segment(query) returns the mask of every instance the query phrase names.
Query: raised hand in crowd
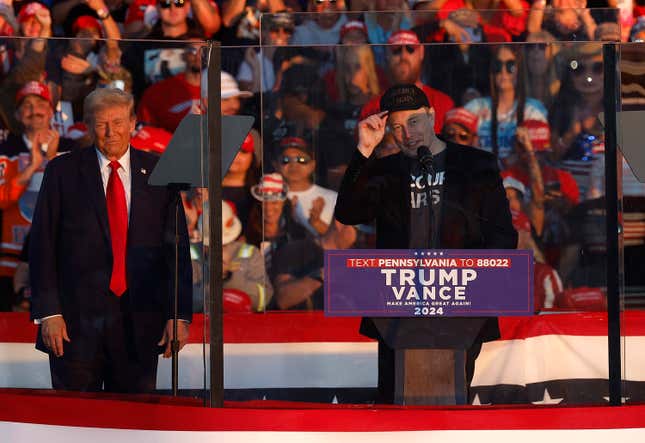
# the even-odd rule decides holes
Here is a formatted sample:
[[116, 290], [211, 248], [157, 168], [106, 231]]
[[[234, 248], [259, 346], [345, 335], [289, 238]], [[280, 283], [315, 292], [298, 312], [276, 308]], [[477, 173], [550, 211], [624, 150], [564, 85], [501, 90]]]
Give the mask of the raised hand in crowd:
[[61, 60], [61, 65], [62, 69], [72, 74], [80, 75], [81, 74], [87, 74], [93, 69], [91, 64], [86, 60], [71, 54], [66, 54]]
[[39, 146], [40, 149], [44, 154], [48, 160], [53, 158], [57, 155], [58, 151], [60, 136], [59, 132], [55, 129], [47, 128], [48, 129], [43, 129], [37, 132], [33, 144], [35, 146]]
[[312, 227], [321, 235], [325, 233], [330, 226], [321, 219], [321, 215], [325, 206], [325, 201], [322, 197], [318, 197], [313, 200], [308, 220]]
[[358, 144], [357, 148], [366, 158], [371, 156], [372, 153], [382, 140], [385, 134], [388, 110], [372, 115], [359, 122], [358, 127]]

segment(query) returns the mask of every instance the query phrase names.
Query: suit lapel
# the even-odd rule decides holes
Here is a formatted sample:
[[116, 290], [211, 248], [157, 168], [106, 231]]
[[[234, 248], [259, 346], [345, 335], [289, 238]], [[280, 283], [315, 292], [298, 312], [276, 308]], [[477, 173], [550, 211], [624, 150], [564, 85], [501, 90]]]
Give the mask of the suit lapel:
[[[131, 185], [131, 195], [129, 220], [128, 239], [130, 239], [135, 227], [136, 220], [140, 220], [143, 219], [136, 214], [141, 210], [141, 199], [146, 197], [142, 195], [147, 185], [148, 175], [143, 172], [142, 163], [137, 151], [130, 147]], [[127, 244], [131, 244], [130, 240]]]
[[86, 184], [86, 188], [90, 195], [89, 199], [92, 203], [96, 212], [100, 227], [108, 243], [110, 238], [106, 200], [106, 198], [100, 171], [98, 159], [95, 148], [93, 147], [82, 150], [81, 175]]

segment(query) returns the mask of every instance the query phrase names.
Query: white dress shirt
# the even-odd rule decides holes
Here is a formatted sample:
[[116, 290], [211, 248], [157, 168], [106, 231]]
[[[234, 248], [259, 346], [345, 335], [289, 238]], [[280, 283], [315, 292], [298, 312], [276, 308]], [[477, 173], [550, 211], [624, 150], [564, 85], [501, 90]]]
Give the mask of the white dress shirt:
[[[117, 170], [125, 191], [126, 202], [128, 214], [128, 218], [129, 220], [131, 201], [131, 172], [130, 150], [129, 146], [124, 155], [117, 160], [121, 167]], [[112, 170], [110, 166], [109, 167], [111, 161], [102, 153], [97, 149], [96, 149], [103, 186], [104, 193], [106, 193], [109, 178]]]

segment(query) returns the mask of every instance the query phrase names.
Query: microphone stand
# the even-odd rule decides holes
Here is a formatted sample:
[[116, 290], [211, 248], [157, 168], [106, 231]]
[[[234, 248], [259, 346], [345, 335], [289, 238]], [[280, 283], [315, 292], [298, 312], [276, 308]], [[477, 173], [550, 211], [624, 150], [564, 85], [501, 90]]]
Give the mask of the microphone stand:
[[182, 205], [181, 192], [190, 189], [190, 184], [182, 183], [168, 183], [167, 189], [176, 194], [175, 203], [175, 238], [174, 271], [173, 312], [173, 336], [171, 342], [172, 370], [172, 396], [178, 397], [178, 354], [179, 350], [178, 329], [178, 313], [179, 283], [179, 249], [180, 235], [179, 231], [180, 217], [180, 205]]

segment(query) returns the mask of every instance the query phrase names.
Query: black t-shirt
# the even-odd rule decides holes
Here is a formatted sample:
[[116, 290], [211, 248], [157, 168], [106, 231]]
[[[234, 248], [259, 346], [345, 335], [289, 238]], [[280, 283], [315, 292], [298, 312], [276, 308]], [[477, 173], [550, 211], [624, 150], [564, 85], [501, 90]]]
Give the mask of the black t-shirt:
[[[275, 278], [281, 274], [289, 274], [298, 279], [308, 276], [319, 277], [324, 264], [324, 255], [322, 249], [315, 240], [306, 237], [305, 239], [293, 241], [285, 244], [276, 250], [272, 260], [270, 272], [270, 277], [275, 287]], [[313, 293], [310, 298], [295, 306], [289, 309], [296, 310], [323, 310], [323, 305], [324, 291], [322, 285], [318, 290]]]
[[433, 157], [433, 170], [426, 172], [416, 158], [408, 158], [408, 164], [410, 180], [410, 248], [436, 248], [438, 244], [438, 236], [440, 223], [441, 203], [444, 185], [446, 156], [447, 148]]

